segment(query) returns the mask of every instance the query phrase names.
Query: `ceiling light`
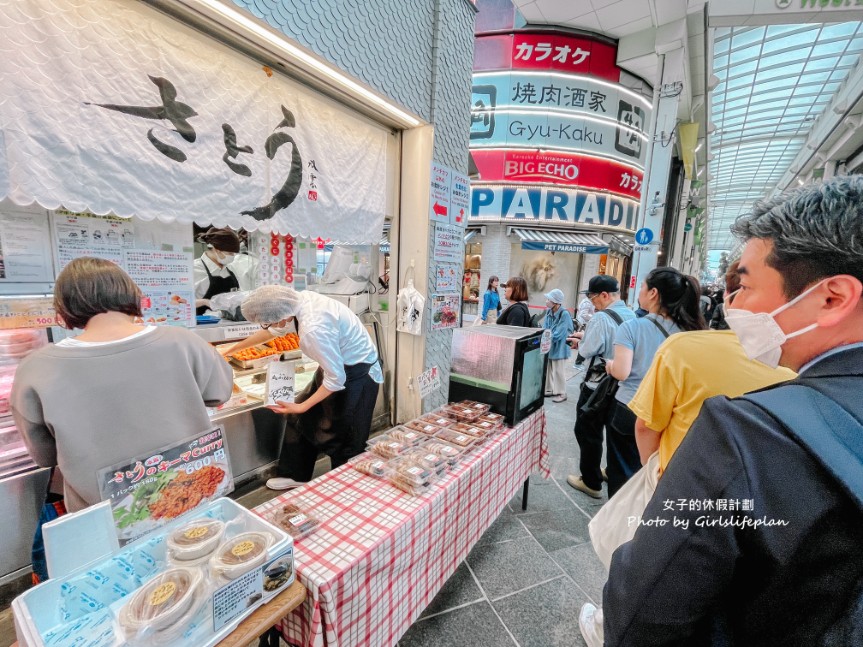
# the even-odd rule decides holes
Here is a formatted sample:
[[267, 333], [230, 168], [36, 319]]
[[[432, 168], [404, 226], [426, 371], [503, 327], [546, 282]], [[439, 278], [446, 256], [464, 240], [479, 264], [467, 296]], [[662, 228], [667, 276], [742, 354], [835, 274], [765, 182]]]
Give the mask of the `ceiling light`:
[[719, 84], [721, 80], [717, 75], [713, 74], [708, 78], [707, 85], [707, 89], [711, 91], [715, 89]]
[[711, 134], [716, 131], [716, 127], [714, 123], [708, 121], [706, 128], [706, 130], [707, 134]]
[[698, 144], [697, 145], [694, 149], [694, 152], [698, 152], [703, 146], [704, 142], [704, 139], [700, 139]]

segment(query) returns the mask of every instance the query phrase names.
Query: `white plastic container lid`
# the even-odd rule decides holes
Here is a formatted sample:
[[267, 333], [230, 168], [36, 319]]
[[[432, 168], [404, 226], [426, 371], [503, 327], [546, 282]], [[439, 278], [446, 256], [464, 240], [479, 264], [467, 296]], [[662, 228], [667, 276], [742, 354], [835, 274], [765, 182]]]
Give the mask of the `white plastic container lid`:
[[177, 561], [196, 560], [213, 552], [220, 544], [224, 535], [225, 525], [220, 521], [212, 519], [199, 519], [182, 526], [173, 532], [168, 538], [167, 543], [172, 559]]
[[267, 557], [267, 550], [274, 540], [271, 534], [264, 532], [244, 532], [225, 542], [220, 546], [210, 560], [211, 569], [217, 573], [228, 579], [234, 579], [250, 571], [265, 562]]
[[127, 604], [123, 606], [120, 612], [120, 622], [128, 631], [137, 632], [145, 628], [152, 630], [161, 630], [173, 624], [185, 613], [197, 596], [204, 594], [203, 580], [201, 570], [182, 567], [176, 567], [159, 574], [138, 590]]

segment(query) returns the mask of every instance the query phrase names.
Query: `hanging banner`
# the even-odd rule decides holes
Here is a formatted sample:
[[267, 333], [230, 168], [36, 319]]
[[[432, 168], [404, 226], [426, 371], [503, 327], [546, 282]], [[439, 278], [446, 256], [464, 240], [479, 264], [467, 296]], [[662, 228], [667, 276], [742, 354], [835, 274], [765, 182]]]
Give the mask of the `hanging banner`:
[[196, 222], [359, 243], [378, 243], [385, 210], [387, 131], [374, 125], [171, 18], [133, 0], [18, 0], [0, 6], [0, 129], [0, 195], [22, 205], [35, 201], [45, 207], [171, 221]]

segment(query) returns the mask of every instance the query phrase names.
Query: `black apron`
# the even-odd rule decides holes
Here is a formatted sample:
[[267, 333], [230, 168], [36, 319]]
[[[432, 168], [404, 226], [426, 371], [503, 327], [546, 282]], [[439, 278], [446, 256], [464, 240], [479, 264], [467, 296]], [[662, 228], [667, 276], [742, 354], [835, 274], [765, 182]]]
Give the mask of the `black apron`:
[[[218, 294], [239, 290], [239, 282], [236, 276], [230, 269], [226, 268], [230, 276], [226, 277], [213, 277], [206, 264], [202, 259], [202, 264], [206, 272], [209, 279], [209, 285], [208, 289], [202, 298], [209, 299]], [[196, 315], [202, 315], [207, 311], [207, 306], [196, 307]]]

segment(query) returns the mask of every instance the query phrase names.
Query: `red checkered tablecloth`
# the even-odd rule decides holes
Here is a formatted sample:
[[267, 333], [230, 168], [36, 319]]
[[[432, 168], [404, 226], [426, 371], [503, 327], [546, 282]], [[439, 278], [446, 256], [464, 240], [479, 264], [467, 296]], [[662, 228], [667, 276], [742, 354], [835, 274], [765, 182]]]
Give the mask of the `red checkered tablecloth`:
[[541, 409], [514, 427], [498, 432], [422, 496], [411, 497], [382, 480], [361, 474], [348, 466], [338, 468], [299, 488], [254, 509], [265, 518], [287, 500], [307, 508], [322, 522], [315, 532], [295, 544], [297, 575], [308, 590], [307, 600], [281, 623], [284, 640], [305, 647], [393, 646], [418, 617], [532, 472], [550, 476], [545, 412]]

